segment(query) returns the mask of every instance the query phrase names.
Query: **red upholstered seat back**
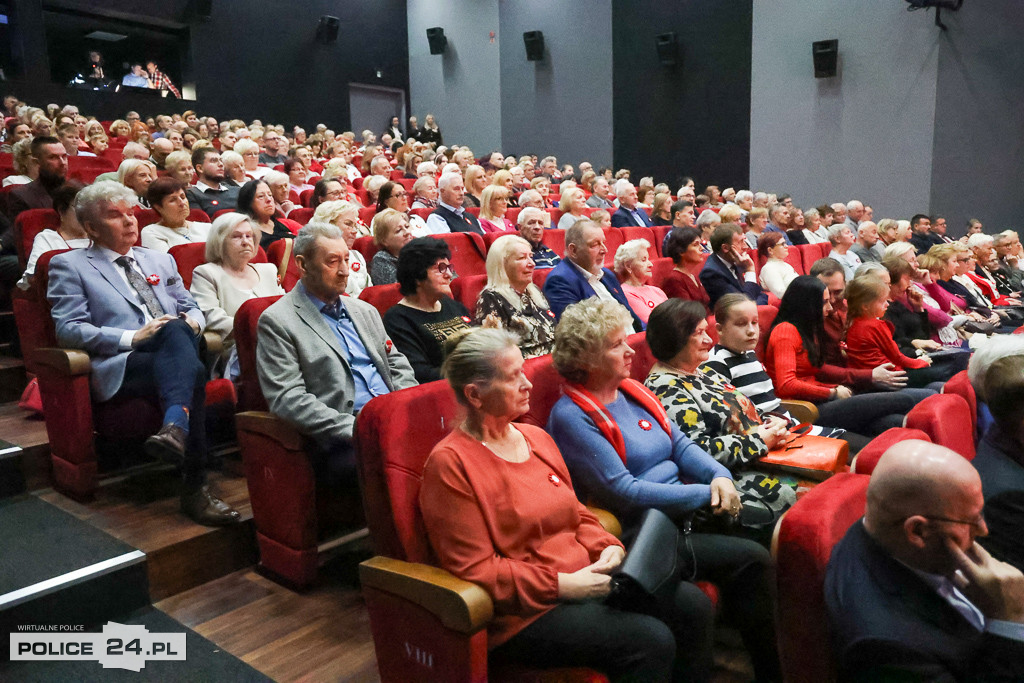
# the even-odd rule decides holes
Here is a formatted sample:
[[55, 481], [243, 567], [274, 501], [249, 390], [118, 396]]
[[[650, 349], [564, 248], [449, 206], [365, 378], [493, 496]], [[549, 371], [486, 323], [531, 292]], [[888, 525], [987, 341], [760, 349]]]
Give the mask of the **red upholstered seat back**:
[[636, 355], [633, 357], [631, 367], [631, 378], [643, 383], [657, 359], [652, 354], [646, 341], [646, 332], [633, 333], [628, 337], [627, 342], [634, 351]]
[[774, 306], [768, 305], [758, 305], [759, 328], [760, 332], [757, 344], [755, 348], [755, 354], [763, 364], [767, 347], [769, 335], [769, 331], [774, 320], [778, 313], [778, 309]]
[[[187, 289], [191, 288], [193, 270], [206, 262], [205, 253], [206, 243], [189, 243], [171, 247], [168, 253], [174, 258], [178, 271], [182, 278], [183, 285]], [[267, 257], [262, 247], [257, 247], [257, 252], [251, 262], [256, 263], [267, 263]]]
[[473, 275], [457, 278], [451, 282], [451, 286], [453, 298], [461, 302], [469, 311], [471, 316], [475, 316], [477, 299], [481, 291], [486, 287], [487, 281], [487, 277], [485, 273], [484, 275]]
[[974, 389], [969, 380], [967, 372], [968, 371], [964, 370], [957, 373], [945, 383], [942, 392], [944, 394], [951, 394], [961, 396], [967, 403], [970, 411], [972, 428], [976, 442], [979, 435], [977, 433], [977, 398]]
[[[281, 279], [281, 286], [286, 292], [291, 290], [302, 277], [293, 253], [291, 252], [284, 276]], [[292, 242], [292, 238], [278, 239], [268, 245], [267, 252], [267, 257], [270, 262], [278, 266], [280, 271], [280, 266], [287, 248]]]
[[615, 252], [624, 241], [623, 231], [619, 228], [608, 228], [604, 230], [605, 236], [605, 244], [607, 251], [604, 263], [605, 267], [611, 268], [613, 264]]
[[973, 431], [968, 428], [971, 423], [971, 414], [967, 401], [961, 396], [954, 394], [936, 394], [928, 397], [916, 405], [905, 417], [904, 427], [919, 429], [928, 435], [932, 442], [942, 445], [958, 453], [968, 460], [973, 460], [976, 454]]
[[652, 259], [653, 269], [651, 280], [651, 284], [660, 287], [665, 278], [669, 275], [674, 268], [674, 265], [669, 257], [660, 257]]
[[[810, 244], [806, 245], [799, 245], [795, 248], [800, 254], [803, 266], [803, 273], [809, 273], [814, 262], [823, 257], [820, 244]], [[823, 254], [826, 255], [831, 251], [830, 245], [826, 245], [830, 248]]]
[[312, 218], [315, 213], [316, 209], [307, 207], [300, 207], [292, 210], [288, 215], [288, 219], [294, 221], [300, 225], [306, 225]]
[[18, 214], [15, 220], [16, 247], [20, 269], [24, 271], [36, 235], [46, 229], [58, 229], [60, 225], [60, 217], [56, 210], [50, 209], [29, 209]]
[[376, 206], [368, 207], [360, 208], [358, 213], [359, 221], [367, 226], [371, 226], [374, 217], [376, 213]]
[[474, 275], [485, 274], [485, 246], [482, 236], [469, 233], [446, 233], [434, 236], [447, 243], [451, 252], [451, 263], [459, 277]]
[[399, 291], [399, 286], [396, 282], [391, 284], [370, 286], [364, 289], [359, 295], [359, 299], [371, 304], [376, 308], [382, 317], [390, 307], [396, 304], [401, 300], [402, 296]]
[[[794, 268], [798, 274], [803, 275], [809, 273], [809, 266], [805, 264], [804, 253], [796, 246], [790, 246], [787, 255], [784, 260]], [[756, 262], [758, 266], [758, 271], [764, 265], [767, 259], [759, 257], [761, 255], [756, 255]], [[801, 246], [814, 246], [812, 245], [798, 245]]]
[[[628, 227], [618, 228], [622, 237], [623, 243], [636, 239], [643, 239], [647, 241], [649, 245], [648, 251], [650, 259], [660, 258], [659, 249], [655, 235], [652, 229], [648, 227], [632, 226], [626, 226]], [[612, 256], [614, 259], [614, 252]]]
[[776, 560], [778, 593], [777, 614], [779, 649], [784, 678], [791, 683], [819, 683], [835, 679], [835, 666], [827, 626], [828, 621], [824, 599], [824, 577], [832, 549], [864, 512], [868, 476], [849, 473], [839, 473], [813, 488], [796, 503], [781, 520], [773, 548]]
[[930, 442], [928, 435], [919, 429], [897, 428], [890, 428], [873, 439], [857, 453], [851, 470], [859, 474], [870, 475], [881, 457], [890, 447], [899, 442], [910, 439], [916, 439]]
[[368, 402], [356, 420], [356, 454], [367, 522], [376, 553], [408, 561], [435, 564], [423, 523], [418, 499], [424, 463], [434, 446], [455, 427], [460, 413], [453, 393], [446, 381], [436, 381], [377, 397]]
[[373, 257], [379, 249], [378, 247], [374, 242], [372, 236], [364, 236], [362, 237], [358, 237], [353, 244], [353, 248], [361, 253], [369, 265]]
[[236, 313], [234, 320], [234, 334], [240, 369], [239, 377], [236, 383], [238, 394], [238, 407], [239, 411], [260, 410], [268, 410], [267, 405], [260, 388], [256, 368], [257, 326], [260, 315], [281, 296], [271, 296], [252, 299], [243, 303]]
[[533, 386], [530, 392], [530, 407], [527, 413], [519, 417], [516, 421], [545, 428], [551, 410], [562, 394], [562, 387], [566, 382], [555, 368], [550, 355], [545, 355], [525, 360], [524, 373]]
[[542, 238], [542, 243], [550, 248], [560, 256], [564, 258], [565, 250], [565, 230], [554, 229], [544, 230]]
[[672, 230], [672, 226], [656, 226], [651, 228], [653, 234], [656, 242], [655, 246], [658, 252], [659, 256], [666, 257], [662, 250], [662, 245], [667, 234]]
[[425, 220], [427, 219], [434, 209], [428, 208], [416, 208], [410, 210], [410, 214], [418, 216]]

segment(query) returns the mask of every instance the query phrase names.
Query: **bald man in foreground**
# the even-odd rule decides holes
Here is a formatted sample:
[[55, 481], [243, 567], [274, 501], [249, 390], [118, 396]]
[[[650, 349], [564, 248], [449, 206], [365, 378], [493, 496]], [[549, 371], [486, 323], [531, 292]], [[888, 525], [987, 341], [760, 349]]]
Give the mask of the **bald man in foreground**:
[[981, 480], [969, 462], [951, 450], [924, 441], [909, 440], [894, 445], [881, 457], [868, 486], [865, 517], [854, 524], [834, 550], [826, 574], [825, 597], [838, 656], [840, 679], [850, 681], [1024, 681], [1024, 573], [991, 557], [974, 539], [986, 535]]

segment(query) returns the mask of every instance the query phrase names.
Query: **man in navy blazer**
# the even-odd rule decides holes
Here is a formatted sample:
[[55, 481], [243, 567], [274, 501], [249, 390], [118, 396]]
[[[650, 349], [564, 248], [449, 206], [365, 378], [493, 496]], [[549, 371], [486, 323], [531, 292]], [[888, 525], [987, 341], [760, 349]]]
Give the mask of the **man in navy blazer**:
[[576, 222], [565, 233], [565, 258], [551, 270], [544, 283], [543, 291], [554, 314], [559, 318], [565, 308], [569, 305], [594, 296], [617, 301], [627, 308], [633, 317], [635, 331], [642, 331], [645, 327], [630, 307], [614, 273], [602, 265], [607, 252], [603, 230], [592, 221], [585, 219]]
[[987, 534], [981, 481], [972, 464], [952, 450], [924, 441], [906, 440], [888, 449], [871, 475], [864, 518], [855, 523], [832, 552], [825, 580], [825, 599], [837, 654], [840, 681], [1024, 681], [1024, 573], [992, 557], [974, 540]]
[[985, 515], [989, 533], [980, 543], [995, 557], [1024, 571], [1024, 537], [1020, 534], [1024, 526], [1024, 355], [1008, 355], [993, 362], [982, 379], [987, 404], [994, 421], [978, 445], [977, 454], [972, 464], [980, 475], [985, 499]]
[[722, 224], [714, 230], [711, 237], [712, 254], [708, 256], [699, 277], [710, 298], [710, 307], [713, 308], [720, 297], [728, 293], [743, 293], [760, 305], [767, 304], [767, 295], [756, 281], [752, 259], [746, 251], [747, 244], [742, 231], [737, 226], [730, 224]]
[[61, 253], [50, 261], [48, 296], [60, 346], [84, 350], [90, 355], [93, 399], [102, 402], [117, 396], [151, 396], [159, 399], [164, 415], [162, 428], [145, 442], [150, 455], [181, 464], [184, 480], [181, 509], [199, 523], [211, 525], [237, 522], [239, 514], [212, 494], [205, 483], [206, 442], [204, 409], [206, 369], [199, 355], [199, 338], [206, 321], [183, 283], [171, 256], [135, 246], [138, 236], [138, 224], [133, 211], [136, 204], [135, 193], [114, 181], [100, 181], [82, 190], [75, 199], [76, 216], [94, 242], [90, 248]]
[[630, 183], [621, 181], [617, 186], [616, 194], [619, 201], [619, 207], [611, 216], [611, 227], [652, 227], [653, 223], [645, 210], [637, 205], [638, 201], [638, 194], [636, 188]]

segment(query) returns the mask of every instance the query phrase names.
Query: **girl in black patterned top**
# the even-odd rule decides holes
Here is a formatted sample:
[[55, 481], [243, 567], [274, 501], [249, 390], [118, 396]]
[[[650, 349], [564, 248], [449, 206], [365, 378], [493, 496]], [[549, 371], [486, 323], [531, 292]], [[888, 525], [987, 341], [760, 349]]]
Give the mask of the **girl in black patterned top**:
[[554, 338], [555, 317], [540, 289], [533, 284], [532, 277], [535, 268], [530, 243], [518, 235], [505, 235], [496, 240], [489, 249], [486, 264], [488, 283], [476, 302], [476, 322], [505, 329], [519, 336], [519, 347], [526, 358], [550, 353]]

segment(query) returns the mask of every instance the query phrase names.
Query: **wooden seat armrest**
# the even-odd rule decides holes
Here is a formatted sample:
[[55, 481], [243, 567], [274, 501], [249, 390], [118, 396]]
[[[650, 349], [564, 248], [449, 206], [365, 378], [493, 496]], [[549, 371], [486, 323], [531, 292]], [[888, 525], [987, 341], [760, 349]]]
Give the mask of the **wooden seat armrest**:
[[787, 411], [801, 423], [815, 423], [819, 416], [819, 412], [816, 406], [812, 402], [797, 400], [781, 400], [781, 408]]
[[278, 442], [287, 450], [302, 450], [305, 446], [305, 437], [291, 424], [268, 412], [258, 411], [248, 411], [236, 414], [236, 428], [239, 432], [243, 431], [261, 434]]
[[212, 355], [220, 355], [223, 350], [224, 346], [223, 340], [220, 335], [213, 332], [203, 331], [203, 337], [207, 352]]
[[35, 362], [65, 376], [71, 376], [87, 374], [91, 372], [91, 365], [89, 355], [83, 351], [72, 349], [50, 348], [40, 348], [35, 350], [33, 357]]
[[615, 515], [608, 511], [589, 504], [587, 507], [590, 512], [595, 515], [602, 526], [607, 532], [613, 535], [617, 538], [621, 538], [622, 532], [621, 524]]
[[472, 634], [485, 627], [493, 616], [493, 604], [489, 595], [478, 585], [460, 579], [445, 570], [424, 564], [412, 563], [381, 556], [377, 556], [360, 563], [360, 579], [362, 585], [398, 596], [418, 605], [437, 617], [445, 627], [463, 634]]

